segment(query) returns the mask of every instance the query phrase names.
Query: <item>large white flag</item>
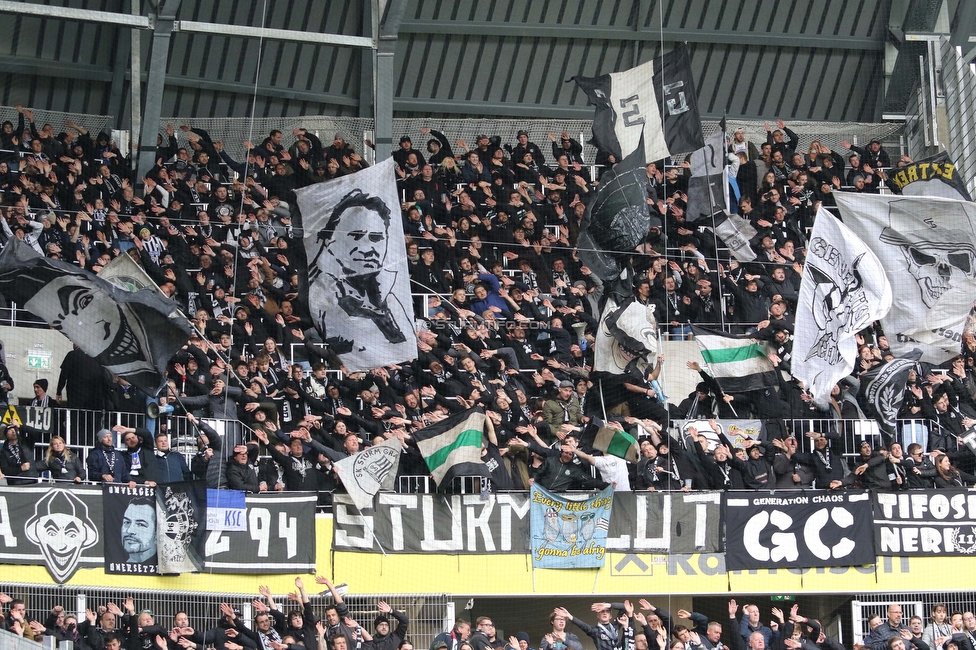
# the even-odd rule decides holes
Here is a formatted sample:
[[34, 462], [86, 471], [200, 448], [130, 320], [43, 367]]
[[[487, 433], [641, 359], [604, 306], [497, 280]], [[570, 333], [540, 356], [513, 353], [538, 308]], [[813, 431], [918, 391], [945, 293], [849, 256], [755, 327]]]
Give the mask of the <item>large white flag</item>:
[[976, 296], [976, 203], [933, 197], [907, 197], [836, 192], [834, 195], [845, 223], [876, 253], [886, 270], [893, 292], [892, 308], [882, 322], [891, 350], [898, 356], [916, 347], [923, 351], [923, 360], [940, 364], [959, 352], [964, 325]]
[[793, 358], [792, 374], [804, 383], [817, 402], [825, 402], [833, 386], [853, 370], [857, 349], [855, 338], [857, 332], [888, 313], [892, 300], [891, 288], [880, 260], [851, 230], [821, 207], [818, 212], [807, 253], [799, 295]]
[[394, 160], [388, 159], [360, 172], [296, 190], [302, 215], [309, 274], [308, 302], [314, 323], [324, 338], [352, 371], [362, 371], [415, 358], [417, 349], [413, 326], [413, 313], [402, 222], [395, 181]]
[[334, 468], [352, 500], [360, 510], [371, 507], [374, 495], [380, 490], [393, 490], [403, 443], [394, 437], [335, 463]]

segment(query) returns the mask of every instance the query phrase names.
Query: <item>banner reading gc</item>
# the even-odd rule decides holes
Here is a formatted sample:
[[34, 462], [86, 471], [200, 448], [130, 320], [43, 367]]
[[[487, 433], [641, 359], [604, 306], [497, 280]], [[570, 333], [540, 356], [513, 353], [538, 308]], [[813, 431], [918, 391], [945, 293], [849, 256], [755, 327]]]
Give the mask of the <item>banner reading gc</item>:
[[729, 570], [773, 568], [850, 566], [874, 564], [875, 560], [873, 541], [871, 500], [868, 491], [836, 492], [806, 491], [750, 492], [738, 491], [725, 493], [726, 565]]
[[556, 495], [534, 484], [531, 490], [530, 522], [532, 545], [532, 560], [534, 568], [599, 568], [603, 566], [613, 500], [613, 490], [609, 487], [583, 500], [572, 500]]

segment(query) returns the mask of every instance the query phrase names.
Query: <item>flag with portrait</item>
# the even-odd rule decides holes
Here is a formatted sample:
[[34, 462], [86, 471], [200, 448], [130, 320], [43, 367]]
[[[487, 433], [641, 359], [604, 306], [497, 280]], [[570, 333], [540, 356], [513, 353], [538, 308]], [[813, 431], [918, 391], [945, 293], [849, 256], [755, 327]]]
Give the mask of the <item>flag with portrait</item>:
[[370, 168], [342, 177], [296, 190], [305, 236], [305, 251], [308, 262], [308, 302], [314, 324], [324, 339], [351, 371], [363, 371], [416, 358], [414, 319], [400, 206], [397, 195], [394, 159], [387, 159]]

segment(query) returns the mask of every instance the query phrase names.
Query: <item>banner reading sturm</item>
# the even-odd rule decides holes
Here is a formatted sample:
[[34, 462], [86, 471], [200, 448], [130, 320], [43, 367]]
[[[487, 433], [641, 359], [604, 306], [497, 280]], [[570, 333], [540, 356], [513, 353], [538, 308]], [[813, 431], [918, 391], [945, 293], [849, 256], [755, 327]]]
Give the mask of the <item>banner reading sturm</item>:
[[[335, 494], [333, 549], [340, 551], [422, 554], [433, 552], [455, 554], [526, 554], [530, 553], [529, 492], [494, 493], [483, 500], [480, 495], [394, 494], [379, 492], [372, 507], [360, 512], [347, 494]], [[721, 550], [720, 524], [721, 492], [666, 493], [658, 492], [616, 492], [614, 496], [614, 510], [619, 514], [611, 519], [606, 548], [614, 552], [633, 553], [714, 553]]]
[[531, 490], [531, 507], [530, 512], [533, 568], [598, 568], [603, 567], [614, 495], [612, 486], [581, 500], [571, 500], [557, 495], [534, 484]]
[[870, 494], [866, 491], [837, 492], [804, 490], [787, 492], [743, 491], [726, 492], [725, 498], [726, 546], [726, 565], [729, 570], [801, 567], [857, 566], [875, 563]]
[[953, 490], [915, 490], [904, 493], [874, 493], [874, 517], [876, 553], [880, 556], [925, 556], [976, 555], [976, 493], [963, 489]]

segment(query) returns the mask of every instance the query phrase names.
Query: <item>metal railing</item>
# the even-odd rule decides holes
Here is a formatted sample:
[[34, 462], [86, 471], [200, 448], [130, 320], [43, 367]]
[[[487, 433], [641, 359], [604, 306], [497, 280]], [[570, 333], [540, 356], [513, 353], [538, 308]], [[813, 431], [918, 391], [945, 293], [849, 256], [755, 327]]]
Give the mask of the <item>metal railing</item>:
[[[253, 593], [209, 593], [168, 590], [89, 588], [83, 589], [69, 586], [49, 587], [25, 584], [1, 584], [0, 589], [12, 597], [25, 600], [29, 616], [43, 623], [51, 609], [60, 604], [68, 614], [75, 614], [83, 621], [86, 608], [94, 611], [110, 602], [122, 607], [126, 598], [132, 596], [137, 611], [149, 610], [154, 618], [154, 623], [168, 629], [172, 627], [175, 615], [181, 611], [187, 614], [190, 626], [201, 633], [215, 627], [221, 615], [219, 605], [226, 602], [240, 611], [245, 625], [251, 626], [254, 614], [251, 599], [260, 598], [255, 581]], [[351, 617], [364, 627], [370, 627], [377, 613], [376, 602], [383, 599], [397, 610], [405, 613], [410, 620], [409, 637], [416, 647], [428, 647], [436, 635], [450, 627], [454, 618], [454, 605], [447, 594], [357, 595], [343, 596]], [[333, 601], [328, 591], [317, 594], [313, 581], [306, 578], [305, 582], [314, 611], [319, 618], [324, 618], [324, 608]], [[8, 634], [0, 637], [0, 649], [36, 650], [41, 646]], [[294, 606], [286, 594], [276, 594], [274, 598], [278, 610], [286, 612]]]

